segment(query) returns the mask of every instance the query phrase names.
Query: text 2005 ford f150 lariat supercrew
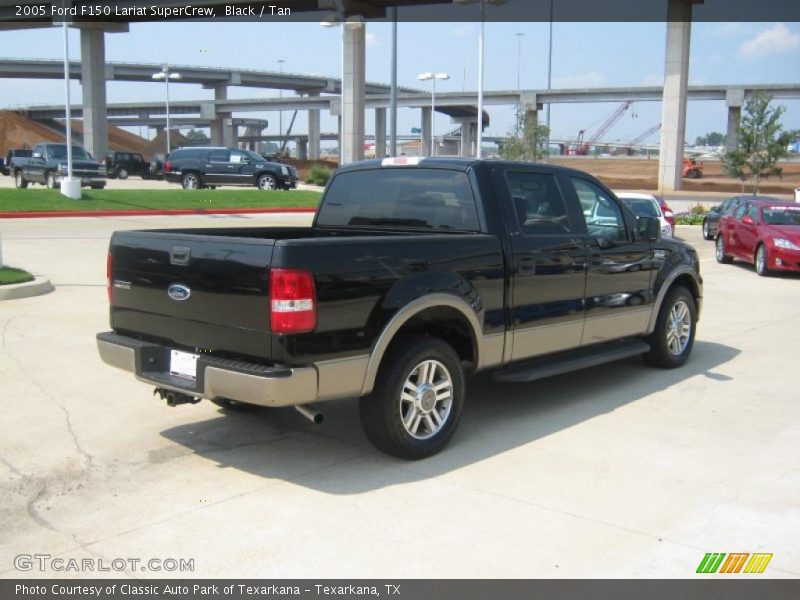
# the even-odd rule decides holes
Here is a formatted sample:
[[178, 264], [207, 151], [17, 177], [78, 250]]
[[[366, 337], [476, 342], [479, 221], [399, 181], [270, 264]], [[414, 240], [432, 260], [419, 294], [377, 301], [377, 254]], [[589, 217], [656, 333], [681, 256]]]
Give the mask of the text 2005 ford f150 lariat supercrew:
[[171, 405], [207, 398], [218, 403], [244, 403], [275, 407], [293, 405], [310, 418], [321, 416], [310, 403], [359, 396], [362, 425], [373, 444], [385, 452], [414, 460], [440, 451], [454, 434], [464, 404], [466, 375], [491, 368], [497, 381], [524, 382], [638, 354], [657, 367], [682, 366], [692, 350], [703, 292], [696, 250], [683, 242], [659, 239], [659, 219], [634, 217], [601, 182], [582, 172], [545, 165], [454, 158], [418, 159], [401, 157], [353, 164], [340, 168], [329, 183], [311, 227], [181, 229], [116, 232], [111, 239], [108, 261], [111, 331], [97, 335], [102, 360], [152, 384]]

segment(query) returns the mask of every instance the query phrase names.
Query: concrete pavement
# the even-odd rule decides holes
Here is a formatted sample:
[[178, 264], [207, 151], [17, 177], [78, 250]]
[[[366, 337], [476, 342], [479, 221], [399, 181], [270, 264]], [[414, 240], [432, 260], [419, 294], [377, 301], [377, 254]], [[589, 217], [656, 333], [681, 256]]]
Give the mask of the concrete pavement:
[[43, 552], [61, 558], [194, 559], [194, 571], [149, 573], [129, 568], [116, 576], [265, 577], [692, 577], [705, 552], [774, 552], [765, 577], [800, 577], [800, 402], [800, 375], [792, 365], [800, 327], [799, 277], [759, 278], [750, 266], [716, 264], [711, 243], [701, 241], [699, 228], [678, 228], [700, 250], [705, 286], [704, 310], [693, 357], [682, 370], [655, 370], [634, 359], [526, 385], [499, 385], [482, 375], [471, 382], [462, 424], [449, 448], [432, 459], [408, 464], [375, 452], [361, 433], [355, 400], [325, 404], [326, 424], [314, 427], [290, 409], [227, 414], [208, 402], [171, 409], [151, 397], [151, 388], [99, 362], [93, 335], [108, 328], [104, 270], [108, 237], [114, 229], [189, 226], [228, 226], [307, 223], [309, 215], [285, 217], [161, 217], [11, 220], [0, 223], [5, 261], [50, 278], [57, 290], [46, 296], [0, 303], [0, 577], [50, 577], [76, 574], [15, 570], [14, 556]]

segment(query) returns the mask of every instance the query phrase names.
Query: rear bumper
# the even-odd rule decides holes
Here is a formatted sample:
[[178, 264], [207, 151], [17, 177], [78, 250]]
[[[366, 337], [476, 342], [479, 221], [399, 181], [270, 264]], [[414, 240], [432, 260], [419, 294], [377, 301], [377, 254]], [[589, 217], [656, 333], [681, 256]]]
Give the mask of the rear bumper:
[[97, 334], [97, 345], [101, 359], [107, 364], [134, 374], [137, 379], [164, 388], [207, 399], [226, 398], [252, 404], [275, 407], [306, 404], [320, 400], [318, 374], [316, 367], [268, 367], [256, 364], [202, 355], [197, 359], [197, 379], [193, 380], [173, 375], [169, 372], [170, 347], [143, 341], [109, 332]]

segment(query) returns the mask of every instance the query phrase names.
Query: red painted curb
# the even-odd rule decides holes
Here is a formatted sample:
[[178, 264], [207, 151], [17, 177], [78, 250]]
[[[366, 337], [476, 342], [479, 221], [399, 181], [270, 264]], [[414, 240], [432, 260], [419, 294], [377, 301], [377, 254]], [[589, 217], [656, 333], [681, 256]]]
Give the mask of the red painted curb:
[[237, 214], [303, 213], [314, 213], [317, 209], [308, 207], [293, 207], [279, 208], [239, 208], [201, 209], [179, 209], [155, 211], [143, 210], [107, 210], [85, 211], [30, 211], [0, 212], [0, 219], [7, 218], [85, 217], [141, 216], [169, 216], [192, 215]]

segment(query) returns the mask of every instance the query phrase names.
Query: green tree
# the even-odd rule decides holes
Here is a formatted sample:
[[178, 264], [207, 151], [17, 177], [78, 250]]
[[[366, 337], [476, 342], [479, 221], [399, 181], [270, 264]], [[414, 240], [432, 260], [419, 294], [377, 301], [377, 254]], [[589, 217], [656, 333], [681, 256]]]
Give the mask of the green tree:
[[502, 159], [511, 160], [532, 161], [540, 159], [546, 155], [545, 144], [548, 138], [549, 131], [546, 125], [538, 124], [534, 117], [517, 107], [514, 123], [502, 145], [499, 153]]
[[758, 194], [761, 179], [773, 175], [781, 176], [782, 170], [778, 165], [779, 159], [788, 157], [788, 145], [791, 139], [791, 132], [784, 131], [779, 119], [786, 110], [784, 106], [770, 107], [772, 97], [757, 91], [746, 102], [738, 133], [738, 148], [726, 150], [723, 158], [725, 171], [731, 176], [741, 180], [743, 190], [747, 179], [752, 181], [754, 195]]
[[183, 136], [191, 141], [204, 141], [208, 139], [208, 138], [204, 132], [195, 129], [191, 129]]
[[725, 135], [722, 133], [714, 131], [715, 132], [710, 132], [703, 136], [696, 137], [695, 145], [700, 146], [720, 146], [724, 145], [725, 141]]

